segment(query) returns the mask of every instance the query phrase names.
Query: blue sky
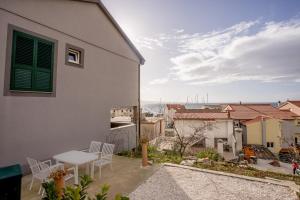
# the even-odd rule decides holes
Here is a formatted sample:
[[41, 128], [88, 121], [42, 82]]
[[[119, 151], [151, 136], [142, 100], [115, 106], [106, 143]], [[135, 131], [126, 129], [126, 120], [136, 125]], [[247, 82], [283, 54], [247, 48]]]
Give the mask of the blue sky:
[[262, 102], [266, 102], [290, 99], [300, 99], [300, 1], [296, 0], [262, 0], [253, 1], [239, 0], [220, 1], [203, 0], [103, 0], [105, 5], [146, 59], [146, 63], [141, 69], [141, 97], [143, 101], [155, 101], [176, 102], [197, 101], [202, 102], [208, 92], [209, 102]]

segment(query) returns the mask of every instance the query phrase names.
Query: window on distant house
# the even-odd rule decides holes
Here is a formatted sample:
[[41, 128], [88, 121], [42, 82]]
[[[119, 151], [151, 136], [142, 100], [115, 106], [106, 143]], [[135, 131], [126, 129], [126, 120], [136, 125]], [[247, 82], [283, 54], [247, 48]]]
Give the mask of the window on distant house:
[[21, 32], [15, 30], [13, 31], [12, 50], [12, 55], [10, 77], [10, 87], [9, 87], [11, 91], [23, 91], [46, 92], [53, 92], [53, 75], [54, 53], [54, 43], [50, 41], [37, 37]]
[[68, 44], [66, 44], [66, 62], [65, 60], [66, 65], [81, 67], [83, 68], [84, 54], [84, 50], [81, 48]]
[[274, 147], [274, 143], [272, 142], [267, 142], [267, 147], [273, 148]]

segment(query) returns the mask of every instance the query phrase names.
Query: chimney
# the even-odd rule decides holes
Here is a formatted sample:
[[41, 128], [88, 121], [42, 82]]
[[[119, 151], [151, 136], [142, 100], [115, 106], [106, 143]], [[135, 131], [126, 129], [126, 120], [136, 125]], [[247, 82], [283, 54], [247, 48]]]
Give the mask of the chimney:
[[227, 117], [230, 118], [230, 112], [231, 111], [227, 110]]

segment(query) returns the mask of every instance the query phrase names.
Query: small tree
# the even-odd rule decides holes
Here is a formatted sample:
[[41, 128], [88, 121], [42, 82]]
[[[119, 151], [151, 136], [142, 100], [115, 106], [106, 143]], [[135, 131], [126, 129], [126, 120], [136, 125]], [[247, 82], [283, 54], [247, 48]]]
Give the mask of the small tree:
[[185, 153], [187, 148], [188, 147], [193, 145], [196, 143], [201, 141], [206, 138], [205, 135], [205, 131], [212, 128], [212, 124], [210, 123], [205, 123], [201, 126], [190, 126], [190, 127], [193, 131], [192, 133], [188, 135], [178, 131], [178, 130], [175, 125], [174, 127], [175, 135], [176, 136], [175, 143], [175, 150], [179, 153], [182, 158]]

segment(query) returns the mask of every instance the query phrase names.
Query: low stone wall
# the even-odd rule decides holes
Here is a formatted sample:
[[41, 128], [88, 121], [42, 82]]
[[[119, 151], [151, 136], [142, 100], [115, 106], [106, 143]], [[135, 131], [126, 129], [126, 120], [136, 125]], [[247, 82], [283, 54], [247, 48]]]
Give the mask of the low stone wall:
[[129, 150], [136, 148], [137, 144], [137, 140], [136, 142], [137, 136], [137, 129], [135, 124], [130, 124], [132, 125], [121, 126], [123, 127], [112, 128], [110, 133], [111, 134], [107, 135], [106, 140], [108, 143], [115, 144], [115, 152], [113, 153], [118, 153], [122, 151]]

